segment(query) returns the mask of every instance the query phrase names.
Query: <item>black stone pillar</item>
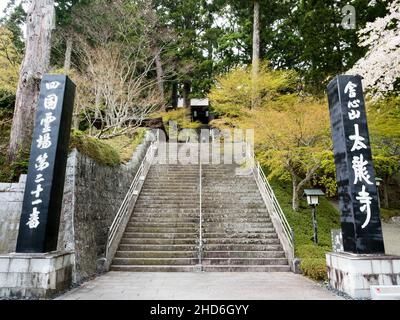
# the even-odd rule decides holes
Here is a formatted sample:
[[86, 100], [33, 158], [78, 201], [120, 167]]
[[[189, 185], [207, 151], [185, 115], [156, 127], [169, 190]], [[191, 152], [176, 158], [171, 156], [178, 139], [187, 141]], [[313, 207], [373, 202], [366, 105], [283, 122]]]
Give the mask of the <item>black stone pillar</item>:
[[20, 253], [43, 253], [57, 250], [57, 243], [62, 202], [66, 167], [68, 152], [75, 91], [75, 86], [67, 76], [61, 75], [45, 75], [42, 80], [33, 136], [28, 172], [18, 236], [16, 251]]
[[344, 251], [359, 254], [384, 254], [384, 247], [378, 200], [378, 196], [373, 166], [371, 150], [361, 78], [360, 76], [339, 75], [328, 84], [328, 93], [334, 151], [337, 179]]

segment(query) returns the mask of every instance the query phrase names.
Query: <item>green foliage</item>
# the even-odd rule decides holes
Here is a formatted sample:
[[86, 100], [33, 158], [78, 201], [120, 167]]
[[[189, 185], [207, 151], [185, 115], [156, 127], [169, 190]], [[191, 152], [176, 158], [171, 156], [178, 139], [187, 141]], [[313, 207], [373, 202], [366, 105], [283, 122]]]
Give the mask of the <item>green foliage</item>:
[[311, 209], [307, 205], [305, 199], [301, 200], [300, 209], [297, 213], [291, 208], [291, 196], [292, 192], [291, 187], [284, 183], [274, 180], [270, 181], [276, 196], [287, 218], [289, 223], [294, 230], [295, 240], [295, 255], [301, 259], [301, 268], [306, 275], [316, 280], [324, 280], [327, 276], [326, 271], [325, 252], [331, 251], [331, 230], [340, 228], [340, 216], [338, 211], [332, 206], [328, 200], [324, 198], [320, 198], [320, 204], [317, 208], [318, 242], [318, 246], [313, 244], [313, 229]]
[[271, 100], [282, 98], [282, 94], [294, 92], [298, 84], [298, 75], [293, 71], [288, 70], [282, 71], [268, 69], [268, 63], [263, 63], [260, 67], [259, 75], [254, 82], [251, 74], [251, 66], [245, 67], [239, 67], [234, 69], [228, 73], [217, 78], [216, 84], [212, 89], [209, 95], [213, 112], [214, 114], [231, 118], [242, 116], [245, 110], [252, 108], [252, 94], [254, 89], [259, 99], [259, 106], [267, 106]]
[[192, 122], [190, 118], [190, 114], [188, 110], [184, 108], [180, 108], [178, 109], [172, 110], [158, 114], [156, 117], [161, 116], [163, 119], [164, 124], [168, 131], [169, 126], [169, 122], [173, 122], [177, 124], [178, 128], [178, 130], [181, 129], [196, 129], [200, 128], [202, 124], [199, 122]]
[[393, 175], [399, 172], [400, 168], [400, 155], [398, 156], [388, 156], [380, 154], [375, 155], [373, 158], [375, 172], [378, 177], [384, 177]]
[[325, 192], [328, 197], [334, 197], [337, 193], [336, 173], [336, 169], [333, 152], [327, 150], [323, 152], [321, 160], [321, 166], [317, 171], [315, 176], [313, 180], [313, 185], [322, 188]]
[[5, 154], [0, 155], [0, 182], [13, 182], [18, 181], [20, 174], [26, 174], [28, 170], [29, 162], [29, 154], [25, 152], [19, 152], [15, 160], [10, 164], [7, 162]]
[[15, 99], [15, 95], [9, 92], [0, 89], [0, 182], [10, 182], [15, 181], [18, 177], [18, 172], [24, 172], [24, 161], [23, 156], [19, 155], [15, 164], [8, 164], [6, 157], [8, 148], [12, 122]]
[[71, 136], [70, 149], [76, 148], [80, 152], [85, 155], [91, 158], [97, 162], [104, 165], [111, 166], [115, 166], [121, 164], [121, 158], [118, 152], [112, 147], [108, 144], [99, 139], [85, 135], [83, 132], [77, 130], [73, 130]]
[[381, 218], [386, 222], [389, 222], [392, 217], [395, 217], [400, 216], [400, 209], [387, 209], [381, 208], [380, 211]]
[[12, 42], [15, 49], [18, 54], [22, 54], [24, 49], [23, 33], [21, 27], [25, 23], [26, 17], [26, 12], [24, 11], [22, 3], [18, 5], [14, 6], [16, 1], [12, 0], [8, 3], [6, 11], [9, 11], [7, 15], [1, 19], [2, 25], [11, 32], [12, 36]]
[[400, 94], [396, 93], [388, 96], [375, 102], [369, 102], [367, 111], [368, 115], [368, 120], [371, 137], [371, 141], [373, 149], [373, 154], [376, 155], [381, 154], [387, 156], [398, 156], [400, 153]]
[[21, 56], [18, 51], [13, 42], [14, 37], [11, 31], [5, 27], [0, 26], [0, 90], [3, 97], [5, 92], [7, 92], [11, 95], [15, 95], [16, 90], [19, 77], [19, 68], [21, 60]]
[[146, 130], [140, 127], [134, 134], [127, 134], [108, 139], [100, 140], [104, 143], [109, 145], [119, 153], [122, 163], [125, 163], [131, 160], [132, 156], [136, 149], [139, 144], [142, 143], [145, 136]]
[[322, 281], [327, 280], [327, 272], [326, 259], [324, 258], [305, 258], [301, 260], [301, 263], [300, 267], [304, 275], [313, 279], [317, 281]]

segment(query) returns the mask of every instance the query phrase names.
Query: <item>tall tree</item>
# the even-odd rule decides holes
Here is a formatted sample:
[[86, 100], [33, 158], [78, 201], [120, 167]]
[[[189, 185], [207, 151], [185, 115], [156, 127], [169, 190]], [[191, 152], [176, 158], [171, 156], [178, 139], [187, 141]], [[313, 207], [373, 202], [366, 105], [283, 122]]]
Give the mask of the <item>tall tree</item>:
[[252, 108], [256, 107], [258, 99], [257, 94], [256, 87], [257, 79], [259, 71], [260, 51], [260, 1], [254, 1], [253, 34], [253, 43], [252, 66], [252, 78], [253, 82], [252, 87], [253, 87], [252, 94]]
[[51, 33], [55, 26], [54, 15], [54, 0], [33, 0], [27, 14], [26, 29], [26, 42], [25, 55], [21, 67], [20, 76], [18, 84], [13, 122], [10, 138], [10, 145], [8, 157], [10, 162], [16, 159], [20, 151], [28, 151], [30, 147], [34, 123], [34, 117], [39, 94], [39, 88], [42, 77], [48, 70], [50, 61], [51, 37]]
[[253, 26], [253, 50], [252, 59], [253, 77], [257, 77], [258, 71], [259, 71], [260, 49], [260, 2], [258, 1], [254, 1], [254, 14], [253, 21], [254, 19]]

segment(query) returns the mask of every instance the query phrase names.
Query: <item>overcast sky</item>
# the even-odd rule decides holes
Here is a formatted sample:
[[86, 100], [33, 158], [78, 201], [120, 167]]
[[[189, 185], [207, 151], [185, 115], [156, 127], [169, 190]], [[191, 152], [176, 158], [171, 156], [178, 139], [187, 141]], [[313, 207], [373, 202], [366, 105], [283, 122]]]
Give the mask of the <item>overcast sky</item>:
[[[1, 18], [4, 14], [3, 11], [7, 5], [7, 3], [10, 1], [8, 0], [0, 0], [0, 16]], [[17, 0], [16, 3], [17, 3], [21, 2]]]
[[0, 0], [0, 16], [3, 16], [3, 11], [6, 6], [8, 1], [6, 0]]

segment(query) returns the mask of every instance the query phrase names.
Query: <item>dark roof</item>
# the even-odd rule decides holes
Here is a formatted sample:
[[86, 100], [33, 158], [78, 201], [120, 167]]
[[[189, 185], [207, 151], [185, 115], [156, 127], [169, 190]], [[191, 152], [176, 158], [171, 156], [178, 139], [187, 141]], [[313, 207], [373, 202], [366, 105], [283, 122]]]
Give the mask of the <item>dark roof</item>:
[[323, 191], [319, 189], [304, 189], [304, 194], [302, 195], [309, 196], [323, 196], [325, 195]]

